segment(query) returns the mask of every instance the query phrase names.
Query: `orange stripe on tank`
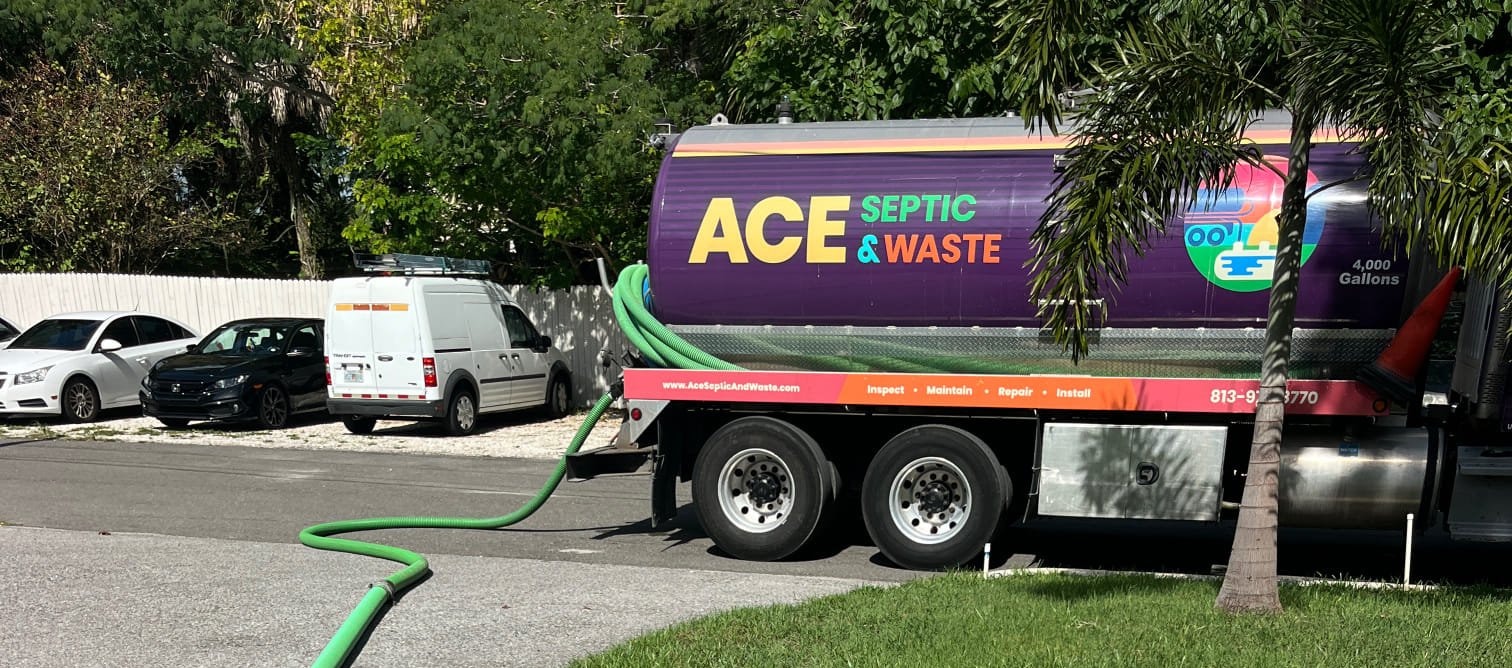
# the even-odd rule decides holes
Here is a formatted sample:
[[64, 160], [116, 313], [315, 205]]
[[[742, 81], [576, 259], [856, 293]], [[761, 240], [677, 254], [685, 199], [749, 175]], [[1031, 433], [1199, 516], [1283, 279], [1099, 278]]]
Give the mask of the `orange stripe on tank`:
[[[841, 140], [825, 140], [782, 142], [717, 142], [680, 144], [674, 149], [673, 157], [707, 157], [757, 155], [793, 155], [818, 154], [996, 151], [1069, 148], [1075, 142], [1074, 137], [1045, 136], [1041, 137], [978, 137]], [[1260, 144], [1286, 144], [1291, 134], [1284, 129], [1247, 132], [1244, 139]], [[1333, 130], [1314, 132], [1314, 143], [1336, 143], [1344, 140]]]

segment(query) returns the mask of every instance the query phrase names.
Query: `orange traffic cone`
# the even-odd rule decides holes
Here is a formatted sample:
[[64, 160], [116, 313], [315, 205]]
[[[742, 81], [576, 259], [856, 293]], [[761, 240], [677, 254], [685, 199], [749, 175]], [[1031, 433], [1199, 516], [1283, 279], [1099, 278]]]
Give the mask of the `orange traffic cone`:
[[1422, 301], [1376, 361], [1359, 372], [1358, 379], [1390, 398], [1405, 405], [1416, 397], [1416, 379], [1425, 361], [1431, 344], [1436, 334], [1459, 277], [1461, 269], [1454, 267]]

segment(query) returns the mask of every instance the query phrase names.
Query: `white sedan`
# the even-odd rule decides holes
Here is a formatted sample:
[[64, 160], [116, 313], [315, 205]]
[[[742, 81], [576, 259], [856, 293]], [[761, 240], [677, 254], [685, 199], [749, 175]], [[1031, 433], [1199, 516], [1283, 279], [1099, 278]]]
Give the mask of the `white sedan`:
[[157, 315], [132, 312], [83, 312], [54, 315], [33, 325], [0, 350], [0, 415], [60, 415], [72, 422], [93, 422], [103, 409], [137, 405], [140, 382], [151, 367], [163, 358], [182, 352], [198, 340], [195, 332], [177, 321]]

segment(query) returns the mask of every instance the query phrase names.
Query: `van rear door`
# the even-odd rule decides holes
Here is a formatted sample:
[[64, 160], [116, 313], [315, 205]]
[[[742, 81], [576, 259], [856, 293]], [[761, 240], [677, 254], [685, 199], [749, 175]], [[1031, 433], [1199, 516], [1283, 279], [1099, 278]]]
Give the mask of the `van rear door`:
[[372, 281], [369, 294], [369, 305], [373, 362], [375, 399], [423, 399], [426, 392], [424, 362], [418, 321], [421, 315], [413, 302], [417, 292], [412, 286], [410, 279], [391, 278]]
[[372, 366], [373, 356], [372, 326], [369, 293], [370, 280], [366, 279], [339, 280], [333, 285], [332, 304], [327, 314], [326, 346], [331, 382], [329, 396], [333, 398], [372, 398], [375, 394], [375, 374]]
[[333, 398], [360, 399], [425, 399], [423, 359], [416, 323], [417, 315], [411, 302], [412, 291], [408, 279], [383, 277], [338, 283], [333, 289], [332, 308], [328, 315], [327, 334], [332, 384], [330, 394]]

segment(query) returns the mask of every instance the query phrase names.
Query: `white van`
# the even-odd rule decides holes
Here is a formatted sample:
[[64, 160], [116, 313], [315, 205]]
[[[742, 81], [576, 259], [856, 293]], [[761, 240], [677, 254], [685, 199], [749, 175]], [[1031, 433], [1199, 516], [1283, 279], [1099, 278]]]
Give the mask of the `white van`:
[[358, 255], [357, 264], [372, 275], [335, 279], [326, 316], [327, 409], [355, 433], [371, 433], [377, 418], [442, 419], [449, 435], [471, 434], [480, 414], [543, 407], [554, 418], [570, 411], [571, 379], [567, 364], [548, 336], [542, 335], [502, 288], [487, 278], [486, 262], [390, 253], [382, 256]]

